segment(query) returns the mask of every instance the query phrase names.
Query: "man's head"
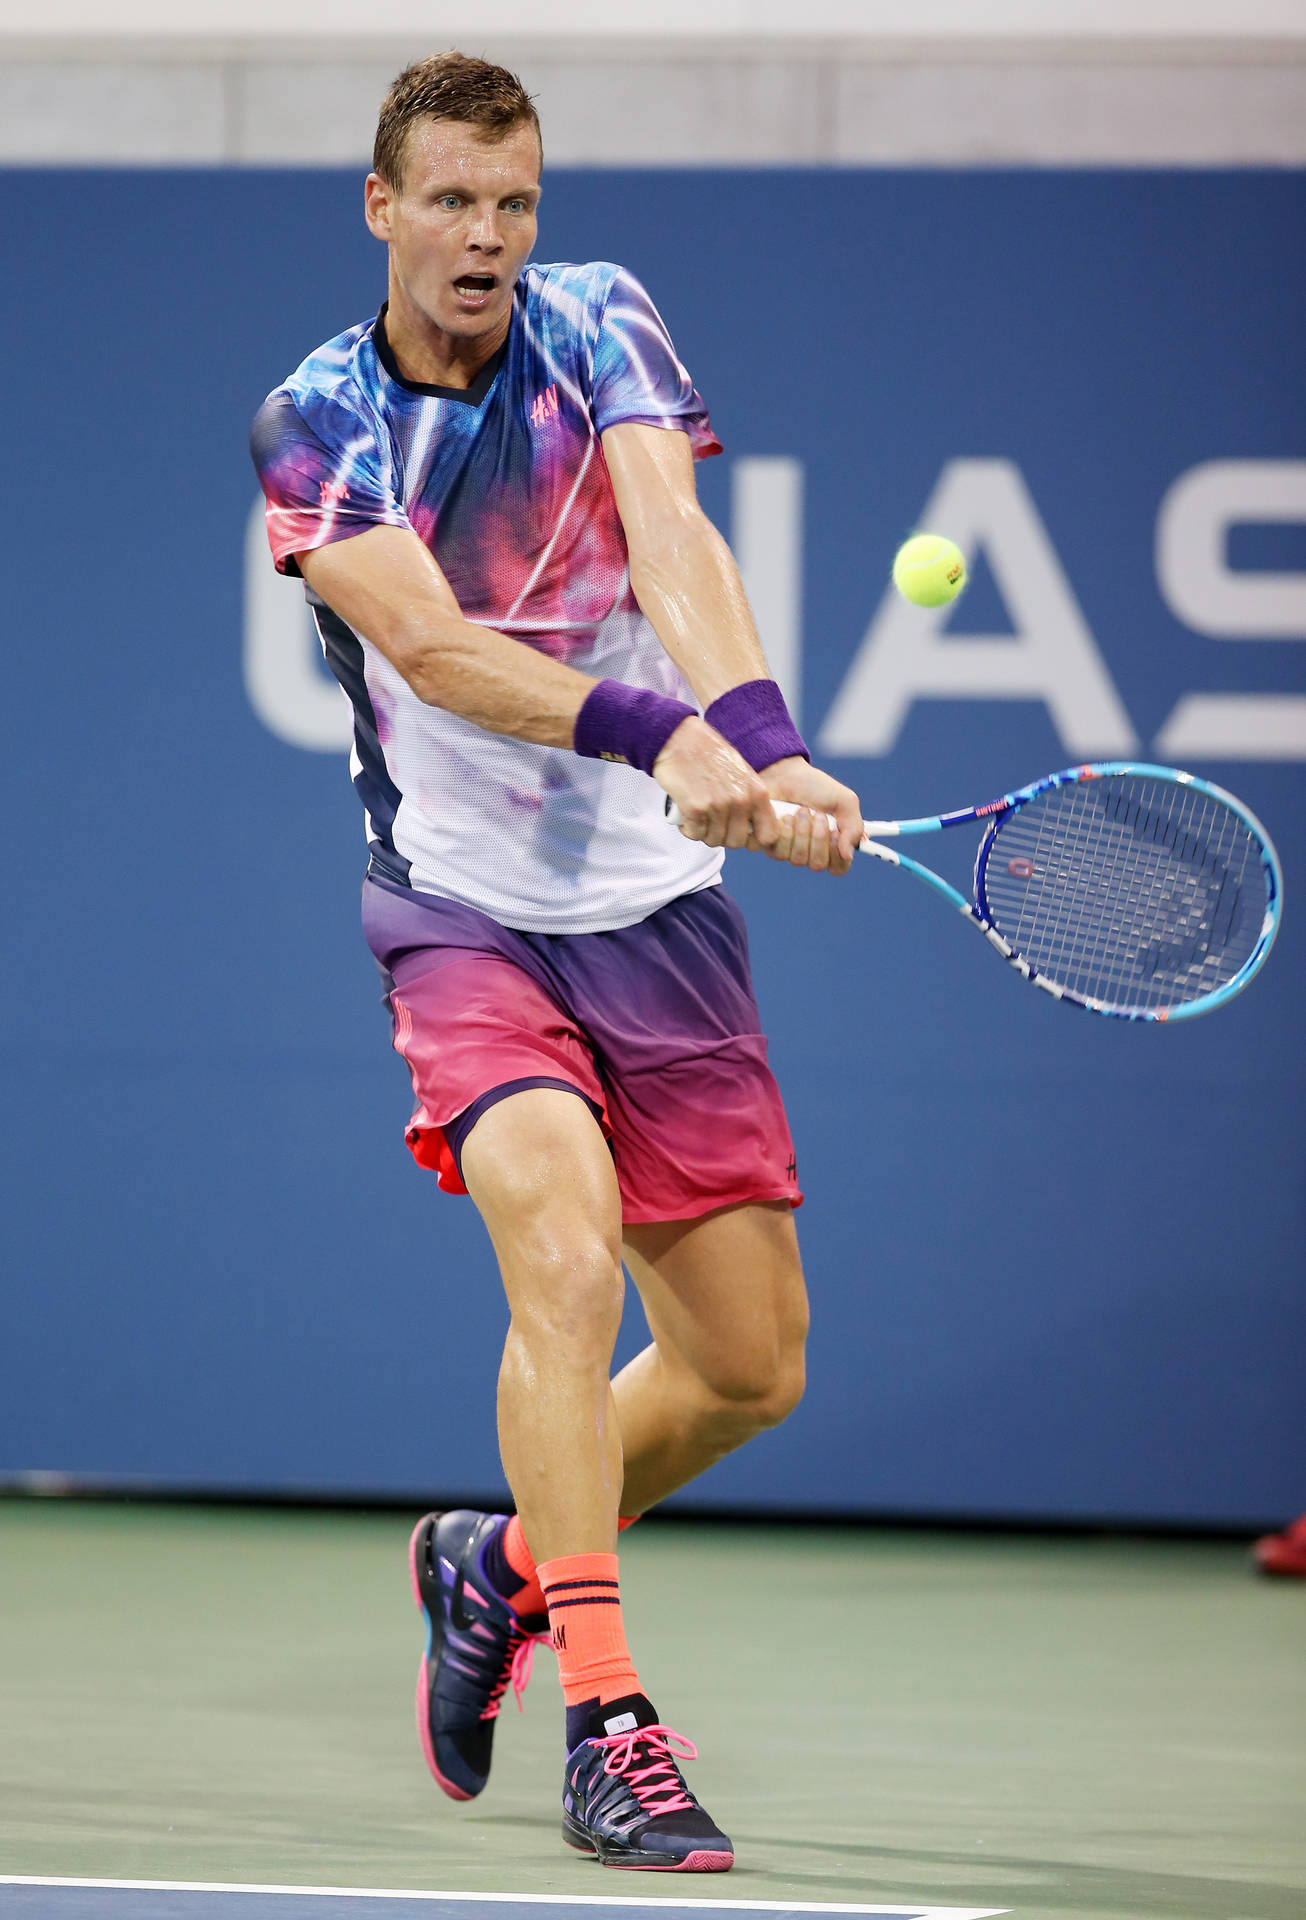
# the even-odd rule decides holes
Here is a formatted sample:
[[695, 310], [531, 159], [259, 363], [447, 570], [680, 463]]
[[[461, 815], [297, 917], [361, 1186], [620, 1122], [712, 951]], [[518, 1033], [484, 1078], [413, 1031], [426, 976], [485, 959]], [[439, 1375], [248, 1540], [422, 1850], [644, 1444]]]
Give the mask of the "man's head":
[[452, 52], [430, 57], [405, 69], [394, 82], [381, 108], [366, 195], [366, 216], [370, 230], [390, 246], [391, 302], [399, 298], [446, 334], [469, 340], [506, 331], [513, 287], [534, 243], [542, 152], [538, 117], [519, 79], [500, 66]]

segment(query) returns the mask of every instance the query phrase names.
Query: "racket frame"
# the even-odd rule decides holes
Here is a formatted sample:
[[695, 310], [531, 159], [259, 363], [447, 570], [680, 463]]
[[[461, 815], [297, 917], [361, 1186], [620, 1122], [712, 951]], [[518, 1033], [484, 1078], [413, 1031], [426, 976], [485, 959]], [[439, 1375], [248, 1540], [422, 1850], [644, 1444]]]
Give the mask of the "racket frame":
[[[1282, 899], [1282, 873], [1276, 850], [1263, 825], [1240, 800], [1216, 784], [1175, 768], [1125, 761], [1081, 764], [1046, 776], [981, 805], [906, 820], [864, 822], [865, 834], [857, 850], [912, 872], [965, 916], [1018, 973], [1056, 999], [1108, 1017], [1147, 1022], [1172, 1022], [1210, 1012], [1240, 992], [1262, 965], [1278, 931]], [[1228, 807], [1248, 829], [1257, 844], [1266, 885], [1267, 905], [1257, 942], [1234, 978], [1192, 1001], [1171, 1007], [1133, 1008], [1082, 995], [1040, 973], [993, 925], [988, 913], [983, 884], [985, 864], [999, 826], [1015, 810], [1053, 789], [1115, 775], [1145, 777], [1193, 789]], [[939, 831], [971, 822], [985, 822], [986, 828], [975, 858], [973, 900], [969, 900], [943, 878], [918, 861], [882, 843], [884, 839]]]

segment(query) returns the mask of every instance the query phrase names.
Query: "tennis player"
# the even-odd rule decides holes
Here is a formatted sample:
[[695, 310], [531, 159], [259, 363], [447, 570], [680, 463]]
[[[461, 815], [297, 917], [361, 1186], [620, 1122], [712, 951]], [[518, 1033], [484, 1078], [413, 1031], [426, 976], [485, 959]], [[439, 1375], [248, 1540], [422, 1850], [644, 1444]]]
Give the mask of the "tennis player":
[[[406, 1141], [447, 1192], [470, 1193], [491, 1234], [512, 1314], [497, 1396], [501, 1453], [517, 1516], [457, 1511], [424, 1517], [410, 1544], [413, 1587], [428, 1623], [417, 1710], [426, 1763], [447, 1795], [466, 1801], [486, 1785], [495, 1720], [509, 1684], [520, 1694], [539, 1638], [556, 1649], [566, 1705], [563, 1837], [611, 1866], [712, 1871], [730, 1867], [734, 1850], [688, 1789], [677, 1761], [696, 1755], [646, 1697], [621, 1624], [617, 1530], [793, 1408], [802, 1390], [807, 1306], [791, 1211], [801, 1200], [789, 1131], [760, 1030], [740, 913], [719, 883], [724, 849], [747, 847], [815, 872], [846, 873], [862, 826], [856, 795], [814, 768], [765, 664], [731, 554], [697, 504], [692, 461], [720, 450], [704, 407], [642, 285], [615, 264], [532, 266], [542, 153], [538, 118], [518, 79], [499, 67], [449, 52], [407, 68], [383, 102], [364, 202], [368, 228], [389, 248], [388, 297], [379, 314], [316, 349], [259, 410], [252, 436], [275, 565], [303, 576], [326, 658], [354, 706], [353, 780], [365, 809], [369, 856], [362, 915], [416, 1097]], [[653, 1342], [611, 1381], [625, 1259], [642, 1297]], [[432, 1392], [458, 1359], [453, 1342], [432, 1353]], [[685, 819], [679, 834], [665, 824], [668, 794]], [[771, 797], [801, 804], [780, 819]]]

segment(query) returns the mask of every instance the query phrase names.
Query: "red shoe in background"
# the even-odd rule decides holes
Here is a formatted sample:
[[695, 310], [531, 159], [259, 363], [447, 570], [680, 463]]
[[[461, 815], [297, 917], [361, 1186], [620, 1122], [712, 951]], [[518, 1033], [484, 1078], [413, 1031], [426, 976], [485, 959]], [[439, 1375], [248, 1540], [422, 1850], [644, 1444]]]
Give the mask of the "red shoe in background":
[[1282, 1532], [1261, 1537], [1253, 1545], [1253, 1557], [1260, 1571], [1272, 1575], [1306, 1578], [1306, 1515], [1302, 1515]]

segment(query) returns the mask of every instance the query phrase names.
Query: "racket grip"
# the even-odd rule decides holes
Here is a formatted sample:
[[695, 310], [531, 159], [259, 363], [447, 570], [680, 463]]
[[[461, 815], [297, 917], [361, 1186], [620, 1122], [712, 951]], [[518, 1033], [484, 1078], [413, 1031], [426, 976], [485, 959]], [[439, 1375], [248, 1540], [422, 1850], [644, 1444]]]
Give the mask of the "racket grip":
[[[683, 815], [668, 794], [663, 804], [668, 824], [679, 827], [683, 822]], [[801, 810], [799, 804], [773, 798], [771, 803], [773, 810], [778, 816], [785, 817], [792, 815]], [[838, 829], [837, 823], [833, 816], [826, 815], [830, 830], [834, 834]]]
[[[678, 827], [683, 824], [683, 815], [668, 794], [664, 804], [666, 818], [670, 825]], [[798, 804], [779, 800], [772, 800], [771, 804], [774, 812], [781, 817], [795, 814], [799, 809]], [[827, 816], [832, 830], [836, 829], [836, 823], [832, 817]]]

